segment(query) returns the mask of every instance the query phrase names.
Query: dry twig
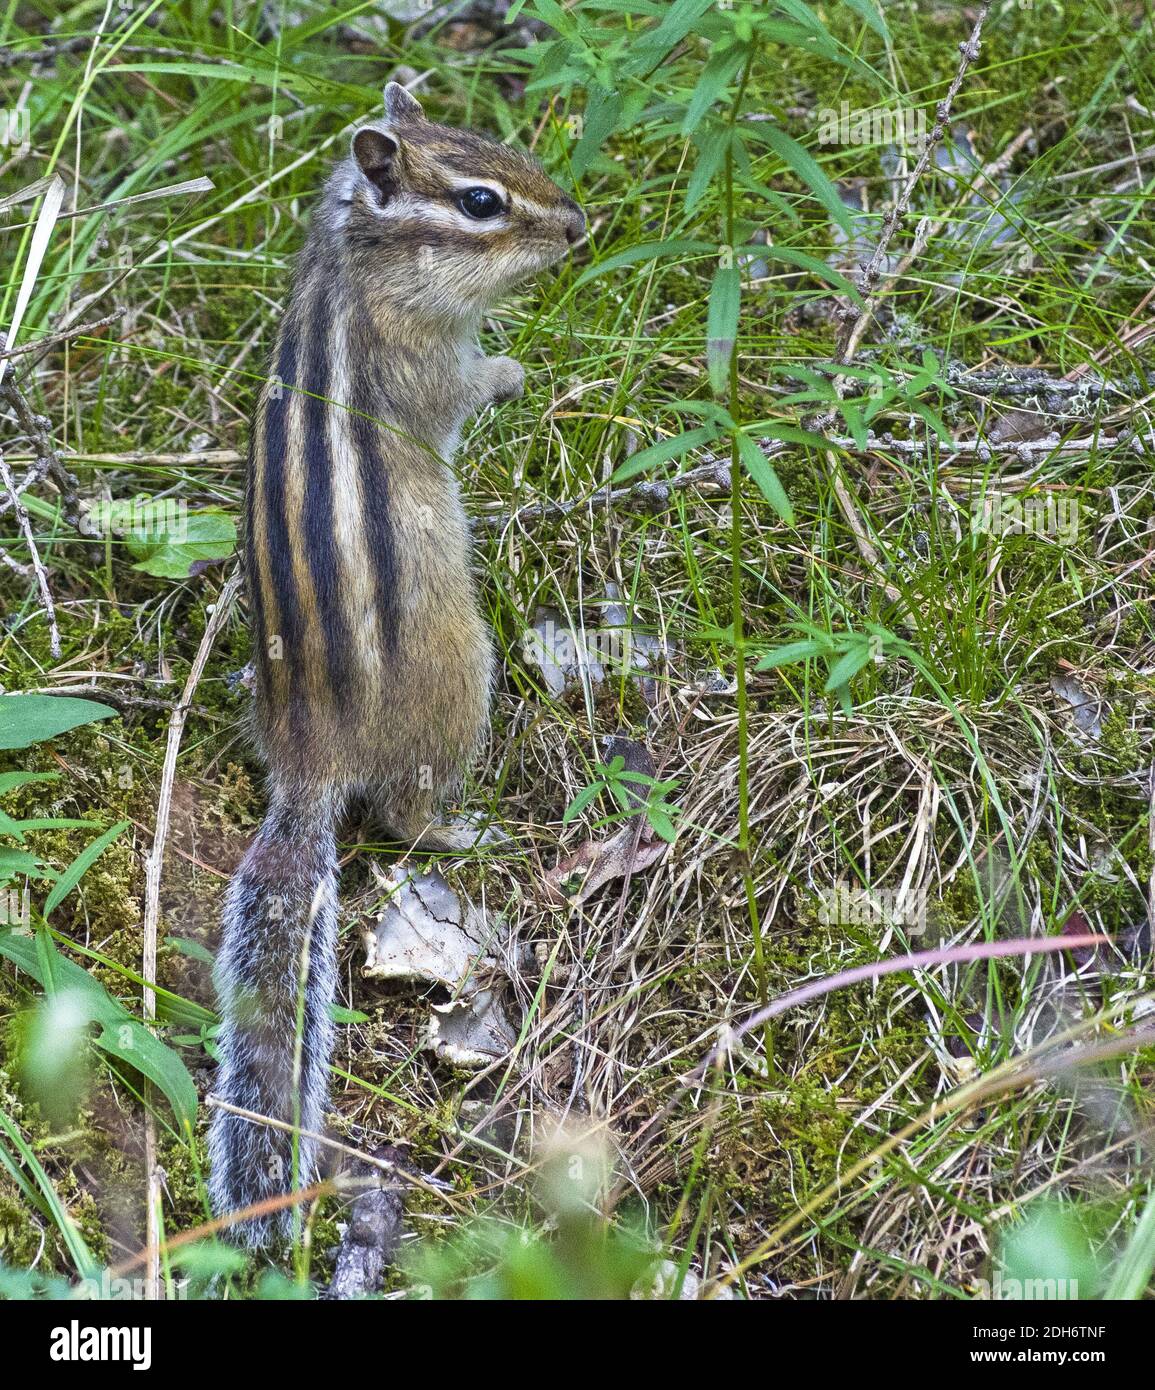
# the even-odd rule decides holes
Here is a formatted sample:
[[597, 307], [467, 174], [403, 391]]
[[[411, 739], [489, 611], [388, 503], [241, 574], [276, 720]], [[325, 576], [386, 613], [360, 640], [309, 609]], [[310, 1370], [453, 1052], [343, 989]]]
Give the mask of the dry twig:
[[[654, 513], [664, 511], [674, 493], [694, 489], [708, 495], [730, 492], [729, 463], [711, 455], [700, 464], [666, 481], [645, 481], [616, 488], [606, 486], [585, 497], [530, 504], [515, 511], [481, 513], [473, 519], [477, 530], [502, 531], [511, 525], [524, 526], [543, 521], [558, 520], [589, 509], [617, 507]], [[940, 467], [947, 467], [952, 461], [972, 458], [984, 463], [997, 459], [1024, 464], [1043, 459], [1078, 456], [1128, 445], [1140, 453], [1155, 452], [1155, 439], [1149, 446], [1138, 436], [1090, 436], [1061, 440], [1057, 434], [1044, 439], [991, 444], [981, 440], [958, 440], [938, 445]], [[925, 458], [937, 442], [870, 434], [862, 444], [849, 437], [831, 437], [828, 444], [852, 456], [868, 457], [889, 455], [908, 459]], [[795, 445], [762, 440], [762, 452], [769, 461], [784, 456]]]
[[11, 471], [0, 453], [0, 477], [15, 512], [18, 524], [28, 547], [32, 567], [35, 573], [50, 631], [50, 648], [53, 658], [58, 660], [61, 655], [61, 644], [54, 604], [45, 569], [41, 560], [27, 511], [21, 499]]

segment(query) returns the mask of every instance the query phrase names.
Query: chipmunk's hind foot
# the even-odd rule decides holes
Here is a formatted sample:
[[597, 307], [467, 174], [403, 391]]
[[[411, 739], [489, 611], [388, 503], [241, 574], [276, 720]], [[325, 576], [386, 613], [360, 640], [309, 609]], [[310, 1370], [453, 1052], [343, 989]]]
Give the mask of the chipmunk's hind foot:
[[483, 846], [507, 843], [510, 838], [497, 824], [487, 823], [481, 816], [464, 815], [431, 822], [425, 826], [412, 841], [414, 848], [422, 850], [465, 852]]
[[396, 839], [421, 851], [465, 853], [482, 846], [507, 842], [510, 837], [495, 824], [478, 815], [469, 814], [447, 817], [439, 813], [432, 801], [404, 806], [381, 804], [380, 819]]

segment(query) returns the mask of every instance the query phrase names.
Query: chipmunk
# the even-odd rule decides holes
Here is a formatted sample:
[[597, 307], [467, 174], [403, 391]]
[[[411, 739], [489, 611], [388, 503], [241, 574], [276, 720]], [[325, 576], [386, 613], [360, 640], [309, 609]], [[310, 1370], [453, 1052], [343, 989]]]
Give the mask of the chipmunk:
[[[524, 371], [511, 357], [486, 357], [476, 343], [482, 313], [504, 292], [564, 256], [586, 229], [582, 211], [531, 158], [482, 134], [434, 124], [404, 86], [388, 84], [384, 117], [354, 131], [350, 156], [336, 167], [316, 208], [254, 419], [248, 463], [246, 573], [255, 648], [255, 735], [268, 772], [268, 814], [227, 889], [216, 978], [223, 1016], [216, 1093], [227, 1104], [295, 1127], [298, 1135], [216, 1108], [210, 1130], [211, 1198], [220, 1215], [310, 1184], [317, 1174], [317, 1134], [327, 1109], [336, 961], [337, 827], [351, 798], [367, 798], [396, 837], [422, 847], [460, 851], [475, 842], [477, 830], [437, 818], [486, 734], [495, 657], [472, 579], [469, 528], [451, 463], [465, 419], [483, 406], [522, 394]], [[285, 1209], [235, 1224], [234, 1237], [258, 1246], [292, 1228]]]

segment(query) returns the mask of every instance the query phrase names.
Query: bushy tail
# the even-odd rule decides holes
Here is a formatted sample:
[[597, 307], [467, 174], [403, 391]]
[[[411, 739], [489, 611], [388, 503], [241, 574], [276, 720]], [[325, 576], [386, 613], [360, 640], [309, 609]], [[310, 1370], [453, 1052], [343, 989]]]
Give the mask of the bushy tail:
[[[329, 1009], [336, 985], [336, 803], [332, 795], [292, 796], [274, 790], [268, 816], [227, 889], [216, 978], [223, 1022], [219, 1037], [220, 1064], [214, 1088], [217, 1098], [232, 1106], [309, 1131], [321, 1130], [328, 1101], [328, 1063], [334, 1035]], [[317, 1144], [311, 1139], [218, 1109], [213, 1114], [209, 1136], [210, 1192], [218, 1216], [310, 1184], [317, 1176]], [[232, 1226], [232, 1238], [256, 1246], [292, 1232], [292, 1211], [288, 1209]]]

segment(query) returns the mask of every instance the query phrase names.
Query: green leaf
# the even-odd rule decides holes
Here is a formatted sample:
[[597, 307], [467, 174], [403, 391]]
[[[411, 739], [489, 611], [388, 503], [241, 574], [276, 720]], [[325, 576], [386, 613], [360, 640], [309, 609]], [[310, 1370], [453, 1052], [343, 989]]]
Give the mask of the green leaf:
[[0, 882], [4, 882], [19, 874], [25, 874], [40, 877], [41, 863], [36, 857], [24, 851], [3, 845], [0, 849]]
[[[59, 1230], [77, 1273], [84, 1277], [92, 1277], [98, 1269], [97, 1262], [88, 1248], [77, 1226], [58, 1195], [51, 1179], [40, 1162], [34, 1150], [26, 1141], [20, 1131], [4, 1112], [0, 1109], [0, 1128], [17, 1151], [24, 1167], [31, 1172], [52, 1220]], [[6, 1156], [7, 1150], [1, 1151]]]
[[660, 441], [634, 454], [615, 471], [612, 478], [613, 483], [622, 482], [656, 465], [680, 457], [691, 450], [709, 442], [717, 436], [714, 426], [703, 426]]
[[97, 702], [76, 698], [34, 694], [0, 694], [0, 749], [24, 749], [35, 743], [55, 737], [75, 727], [116, 715], [116, 711]]
[[203, 1280], [240, 1273], [248, 1264], [248, 1257], [245, 1252], [223, 1241], [203, 1240], [171, 1252], [169, 1257], [174, 1265], [191, 1278]]
[[744, 433], [740, 432], [736, 436], [741, 460], [767, 501], [787, 525], [794, 525], [794, 516], [789, 499], [772, 465], [754, 441]]
[[775, 245], [761, 248], [761, 252], [767, 259], [782, 261], [808, 271], [820, 279], [824, 280], [860, 307], [864, 307], [864, 303], [858, 290], [850, 280], [822, 260], [791, 247]]
[[726, 154], [733, 141], [733, 132], [726, 126], [708, 132], [697, 140], [699, 153], [697, 161], [687, 183], [685, 206], [686, 214], [692, 212], [703, 197], [722, 164]]
[[577, 34], [574, 19], [554, 0], [535, 0], [535, 7], [539, 15], [558, 33], [574, 38]]
[[126, 533], [127, 548], [139, 561], [133, 568], [159, 578], [184, 579], [197, 573], [209, 563], [227, 558], [236, 549], [237, 531], [235, 520], [224, 513], [206, 510], [186, 514], [170, 532]]
[[166, 936], [166, 943], [174, 946], [182, 955], [212, 967], [215, 963], [213, 954], [201, 943], [191, 939], [173, 936]]
[[58, 780], [60, 774], [52, 772], [44, 773], [18, 772], [0, 773], [0, 796], [20, 786], [33, 782], [44, 782]]
[[674, 238], [656, 242], [639, 243], [603, 260], [586, 269], [575, 282], [574, 289], [579, 288], [595, 278], [625, 266], [657, 259], [666, 255], [717, 254], [717, 244], [705, 241]]
[[920, 401], [912, 401], [908, 403], [910, 409], [927, 423], [937, 435], [941, 443], [948, 445], [953, 444], [953, 438], [945, 423], [939, 415]]
[[858, 447], [865, 448], [867, 441], [867, 428], [863, 413], [857, 404], [850, 400], [844, 399], [839, 401], [838, 408], [847, 430]]
[[807, 0], [778, 0], [778, 7], [794, 18], [806, 36], [829, 39], [823, 24]]
[[569, 805], [563, 814], [563, 825], [567, 825], [587, 807], [601, 791], [603, 785], [600, 781], [589, 785], [582, 789]]
[[338, 1004], [330, 1004], [329, 1009], [329, 1016], [336, 1023], [368, 1023], [368, 1013], [361, 1013], [360, 1009], [347, 1009]]
[[832, 666], [823, 693], [831, 693], [847, 686], [852, 679], [871, 661], [871, 648], [867, 642], [858, 642], [842, 655]]
[[[127, 1009], [107, 992], [102, 985], [53, 945], [50, 931], [37, 931], [35, 938], [0, 930], [0, 955], [6, 956], [32, 976], [46, 989], [90, 987], [99, 994], [99, 1011], [92, 1015], [100, 1020], [130, 1016]], [[202, 1006], [158, 986], [156, 990], [158, 1014], [165, 1019], [198, 1027], [215, 1020], [215, 1014]], [[90, 948], [70, 941], [70, 947], [83, 954], [99, 965], [122, 976], [130, 984], [142, 989], [146, 982], [140, 974]], [[41, 949], [46, 959], [41, 960]]]
[[711, 384], [716, 394], [724, 396], [729, 386], [731, 359], [737, 336], [741, 298], [741, 274], [736, 267], [727, 268], [719, 266], [715, 272], [710, 293], [707, 317], [707, 363]]
[[582, 122], [582, 135], [573, 150], [570, 161], [570, 169], [574, 179], [580, 179], [603, 144], [617, 129], [622, 113], [622, 99], [620, 93], [593, 86], [587, 91], [586, 106]]
[[714, 6], [715, 0], [673, 0], [660, 24], [643, 35], [641, 39], [632, 45], [630, 56], [622, 67], [625, 72], [641, 73], [656, 66], [689, 34], [701, 17]]
[[111, 827], [82, 851], [62, 874], [52, 890], [44, 906], [42, 915], [47, 918], [51, 913], [77, 885], [82, 877], [108, 845], [129, 825], [130, 821], [124, 820]]
[[[799, 225], [801, 220], [794, 205], [777, 190], [771, 188], [763, 182], [736, 171], [737, 175], [735, 182], [737, 186], [752, 193], [771, 207], [781, 220], [795, 225]], [[761, 246], [760, 251], [764, 253], [766, 248]]]
[[23, 820], [19, 823], [25, 831], [52, 829], [91, 828], [100, 829], [100, 822], [74, 818], [50, 817], [36, 817]]
[[1134, 1227], [1127, 1244], [1120, 1257], [1104, 1294], [1105, 1300], [1139, 1300], [1147, 1294], [1155, 1264], [1155, 1195], [1148, 1195], [1141, 1217]]
[[[47, 932], [40, 930], [33, 936], [0, 930], [0, 954], [37, 981], [46, 992], [73, 990], [86, 992], [90, 997], [90, 1010], [92, 1017], [103, 1024], [114, 1022], [130, 1017], [126, 1008], [111, 996], [103, 986], [78, 965], [55, 949]], [[49, 962], [42, 957], [42, 946], [47, 942]]]
[[360, 1024], [370, 1021], [370, 1016], [362, 1012], [344, 1007], [331, 1002], [328, 1007], [330, 1018], [336, 1023], [345, 1025]]
[[834, 221], [846, 232], [849, 238], [853, 235], [849, 212], [831, 181], [811, 155], [782, 129], [768, 122], [751, 127], [751, 134], [765, 141], [802, 182], [806, 184], [826, 209]]
[[118, 71], [189, 77], [201, 80], [224, 80], [246, 83], [257, 82], [259, 74], [252, 70], [226, 63], [168, 62], [117, 63]]
[[884, 17], [876, 8], [872, 0], [842, 0], [851, 9], [871, 28], [879, 35], [888, 46], [892, 41]]
[[197, 1105], [196, 1088], [184, 1063], [174, 1051], [154, 1037], [143, 1024], [127, 1017], [104, 1025], [102, 1033], [95, 1039], [95, 1044], [105, 1052], [129, 1064], [157, 1086], [169, 1101], [182, 1132], [188, 1133], [194, 1125]]
[[728, 85], [743, 63], [746, 51], [742, 45], [731, 45], [713, 53], [699, 74], [681, 126], [682, 136], [691, 135], [714, 102], [723, 95]]
[[759, 660], [755, 669], [760, 671], [772, 669], [822, 655], [829, 649], [826, 645], [816, 639], [805, 639], [786, 644], [773, 650]]
[[729, 412], [723, 405], [712, 401], [678, 400], [669, 402], [668, 407], [671, 412], [679, 414], [687, 414], [711, 423], [728, 431], [738, 428]]
[[48, 932], [41, 929], [34, 937], [8, 932], [0, 932], [0, 953], [35, 978], [52, 998], [70, 993], [80, 996], [85, 1013], [102, 1027], [102, 1034], [94, 1043], [110, 1054], [128, 1062], [157, 1085], [168, 1098], [182, 1127], [195, 1115], [196, 1095], [191, 1079], [179, 1058], [128, 1014], [127, 1010], [81, 968], [57, 951]]

